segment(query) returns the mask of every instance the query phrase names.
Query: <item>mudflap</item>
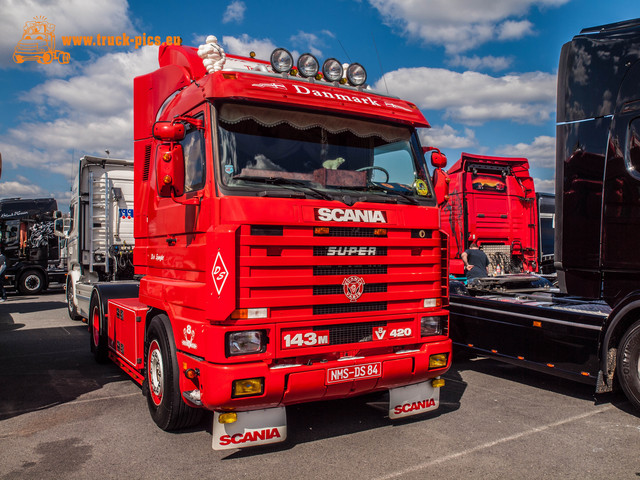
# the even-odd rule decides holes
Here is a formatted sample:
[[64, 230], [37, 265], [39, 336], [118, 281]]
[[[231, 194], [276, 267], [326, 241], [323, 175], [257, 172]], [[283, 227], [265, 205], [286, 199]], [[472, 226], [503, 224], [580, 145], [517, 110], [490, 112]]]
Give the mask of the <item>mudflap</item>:
[[437, 388], [432, 385], [432, 380], [389, 390], [389, 419], [396, 419], [419, 414], [430, 411], [435, 410], [439, 407], [440, 387]]
[[212, 449], [217, 450], [235, 449], [281, 442], [286, 439], [287, 433], [286, 408], [281, 407], [243, 412], [237, 412], [237, 420], [233, 423], [220, 423], [219, 419], [221, 414], [226, 412], [214, 412], [212, 434], [213, 432]]

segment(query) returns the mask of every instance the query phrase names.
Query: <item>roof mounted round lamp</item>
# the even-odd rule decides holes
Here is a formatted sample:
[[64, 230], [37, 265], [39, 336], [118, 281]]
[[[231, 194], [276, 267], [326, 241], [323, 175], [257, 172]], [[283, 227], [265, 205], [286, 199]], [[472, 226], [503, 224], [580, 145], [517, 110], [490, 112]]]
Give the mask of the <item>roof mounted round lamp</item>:
[[366, 81], [367, 75], [366, 71], [363, 66], [358, 63], [351, 63], [347, 69], [346, 74], [347, 79], [349, 83], [353, 86], [359, 86], [363, 85]]
[[306, 53], [301, 55], [298, 59], [297, 64], [298, 70], [301, 75], [306, 78], [314, 77], [318, 73], [319, 69], [319, 63], [315, 56], [309, 53]]
[[330, 82], [336, 82], [341, 80], [343, 75], [343, 68], [341, 64], [337, 59], [333, 58], [328, 58], [324, 63], [322, 69], [323, 75], [325, 79]]
[[275, 72], [280, 73], [288, 73], [293, 66], [293, 58], [290, 52], [283, 48], [276, 48], [272, 53], [270, 58], [270, 62], [272, 67]]

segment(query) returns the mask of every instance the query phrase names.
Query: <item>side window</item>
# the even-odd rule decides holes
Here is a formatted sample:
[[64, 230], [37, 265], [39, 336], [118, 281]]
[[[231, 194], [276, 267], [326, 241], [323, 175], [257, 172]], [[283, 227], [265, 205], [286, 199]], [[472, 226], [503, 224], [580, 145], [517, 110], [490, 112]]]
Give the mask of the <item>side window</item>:
[[204, 131], [189, 124], [185, 124], [186, 133], [184, 138], [180, 143], [183, 149], [185, 165], [185, 193], [199, 190], [204, 187], [205, 179], [205, 169], [206, 161], [205, 146]]

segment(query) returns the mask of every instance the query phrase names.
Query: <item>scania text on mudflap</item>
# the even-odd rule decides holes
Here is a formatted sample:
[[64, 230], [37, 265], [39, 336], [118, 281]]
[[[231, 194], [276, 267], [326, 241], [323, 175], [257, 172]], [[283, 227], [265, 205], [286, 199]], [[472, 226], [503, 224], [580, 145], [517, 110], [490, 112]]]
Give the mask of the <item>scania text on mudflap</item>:
[[204, 409], [214, 411], [213, 449], [237, 448], [283, 441], [287, 436], [286, 405], [344, 398], [372, 392], [390, 391], [389, 417], [397, 418], [438, 409], [442, 375], [450, 366], [451, 341], [448, 337], [448, 302], [447, 235], [440, 231], [437, 201], [416, 129], [430, 127], [415, 104], [374, 92], [365, 85], [365, 69], [355, 62], [345, 68], [332, 58], [322, 68], [312, 54], [301, 55], [296, 66], [286, 49], [274, 50], [270, 62], [227, 54], [212, 36], [200, 48], [161, 45], [158, 70], [134, 79], [134, 205], [125, 207], [134, 211], [133, 282], [87, 274], [91, 284], [87, 311], [91, 348], [97, 360], [112, 359], [141, 384], [154, 422], [166, 431], [197, 424]]

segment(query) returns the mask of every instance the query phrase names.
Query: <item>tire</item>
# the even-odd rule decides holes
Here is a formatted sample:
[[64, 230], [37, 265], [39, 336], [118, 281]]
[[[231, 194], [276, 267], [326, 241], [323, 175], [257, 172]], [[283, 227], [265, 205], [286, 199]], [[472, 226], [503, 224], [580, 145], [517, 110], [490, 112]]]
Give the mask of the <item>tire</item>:
[[83, 318], [77, 313], [77, 308], [73, 301], [73, 284], [68, 277], [67, 279], [66, 288], [66, 293], [68, 314], [71, 320], [78, 321]]
[[636, 321], [626, 332], [622, 338], [618, 347], [618, 353], [616, 373], [619, 382], [626, 396], [636, 409], [640, 409], [640, 321]]
[[143, 385], [144, 392], [147, 398], [148, 407], [152, 418], [158, 427], [166, 431], [171, 431], [186, 428], [196, 424], [201, 420], [203, 409], [188, 406], [181, 397], [179, 386], [179, 371], [175, 354], [164, 324], [162, 316], [168, 321], [165, 315], [158, 315], [152, 319], [147, 334], [147, 339], [145, 343], [145, 379]]
[[105, 363], [108, 358], [107, 331], [105, 318], [103, 312], [102, 303], [98, 294], [94, 293], [91, 298], [88, 323], [89, 327], [89, 339], [91, 352], [92, 352], [97, 363]]
[[44, 288], [45, 282], [45, 278], [43, 273], [37, 270], [29, 270], [20, 276], [18, 288], [21, 293], [27, 295], [35, 295], [41, 292]]

